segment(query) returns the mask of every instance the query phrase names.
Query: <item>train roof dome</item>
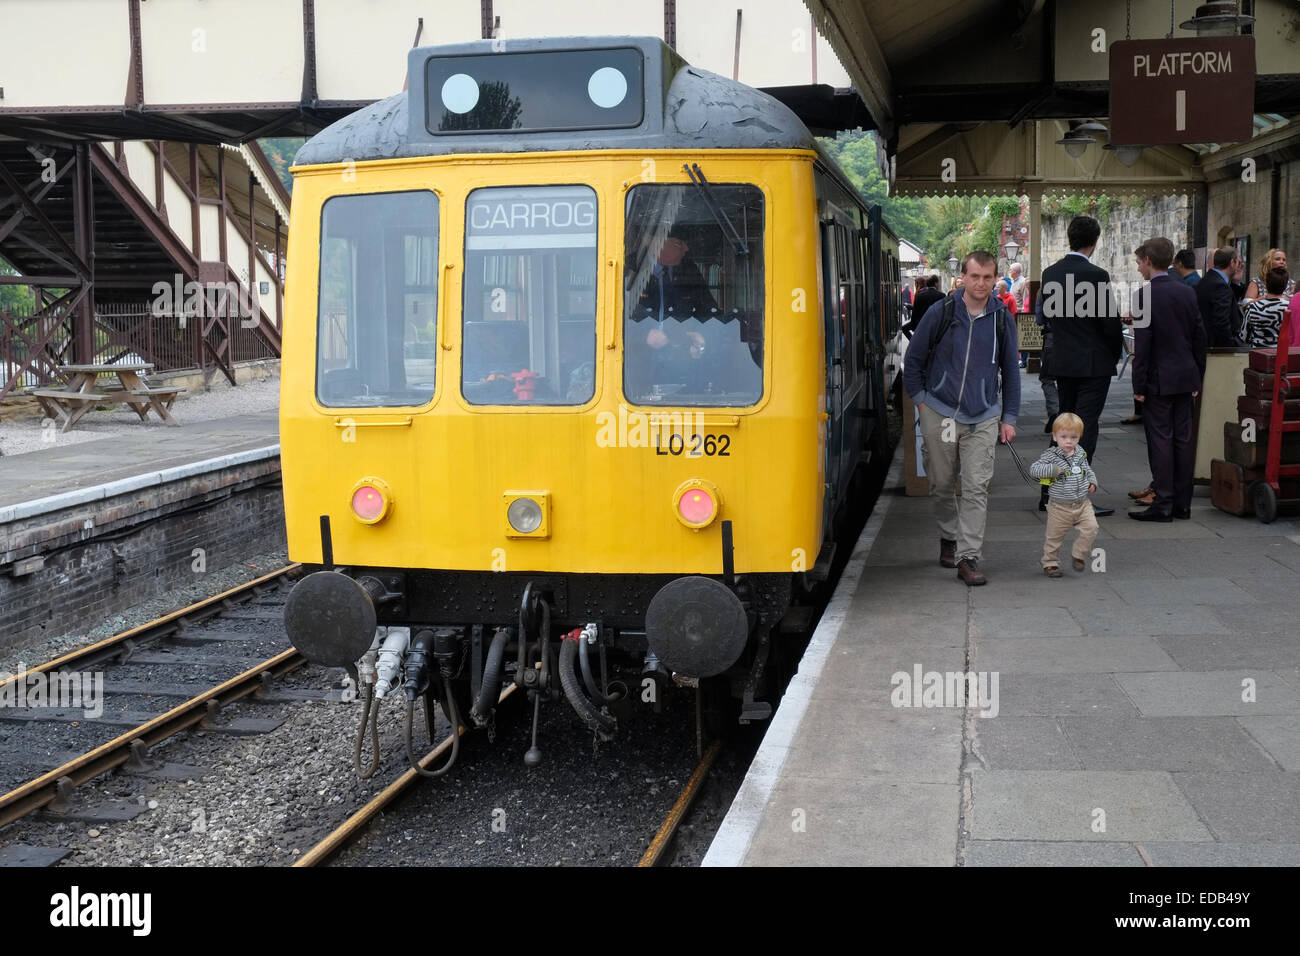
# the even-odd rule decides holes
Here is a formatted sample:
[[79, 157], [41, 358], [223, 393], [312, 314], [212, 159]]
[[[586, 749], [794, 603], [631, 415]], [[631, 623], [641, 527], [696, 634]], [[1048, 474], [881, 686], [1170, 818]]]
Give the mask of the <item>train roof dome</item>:
[[793, 111], [768, 95], [740, 83], [689, 65], [660, 39], [652, 37], [579, 37], [565, 38], [492, 40], [412, 49], [408, 55], [409, 90], [370, 105], [327, 127], [298, 150], [294, 165], [305, 165], [461, 153], [621, 149], [816, 148], [814, 137]]

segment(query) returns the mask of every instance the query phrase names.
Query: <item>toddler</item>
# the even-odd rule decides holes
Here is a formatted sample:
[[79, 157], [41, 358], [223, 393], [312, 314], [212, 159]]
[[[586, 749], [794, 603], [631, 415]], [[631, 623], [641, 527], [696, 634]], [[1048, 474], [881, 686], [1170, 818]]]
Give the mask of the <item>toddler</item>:
[[1059, 553], [1065, 537], [1072, 527], [1080, 531], [1072, 547], [1072, 567], [1077, 572], [1083, 572], [1098, 530], [1098, 524], [1088, 495], [1096, 491], [1096, 476], [1087, 459], [1087, 453], [1077, 445], [1083, 433], [1083, 421], [1074, 413], [1062, 413], [1053, 421], [1053, 435], [1057, 447], [1049, 447], [1030, 467], [1030, 474], [1035, 478], [1051, 480], [1048, 491], [1046, 536], [1042, 559], [1044, 573], [1051, 578], [1061, 578]]

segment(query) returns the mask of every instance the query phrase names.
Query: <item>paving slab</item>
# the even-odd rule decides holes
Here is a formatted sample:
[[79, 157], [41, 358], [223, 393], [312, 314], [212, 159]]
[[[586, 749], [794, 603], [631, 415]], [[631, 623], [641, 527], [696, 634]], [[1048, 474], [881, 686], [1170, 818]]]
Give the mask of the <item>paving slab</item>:
[[811, 691], [813, 699], [856, 701], [859, 711], [898, 710], [893, 703], [896, 674], [913, 675], [918, 664], [923, 671], [964, 672], [966, 668], [965, 650], [961, 647], [876, 647], [851, 653], [840, 652], [838, 646], [828, 658], [816, 686]]
[[1275, 633], [1279, 632], [1295, 636], [1300, 635], [1300, 626], [1297, 622], [1296, 605], [1294, 601], [1290, 603], [1254, 603], [1246, 606], [1216, 607], [1212, 608], [1215, 617], [1222, 621], [1225, 628], [1235, 633], [1253, 634]]
[[1262, 537], [1275, 536], [1284, 538], [1300, 530], [1300, 520], [1280, 518], [1269, 524], [1265, 524], [1252, 517], [1225, 516], [1233, 521], [1206, 523], [1219, 537], [1230, 538], [1237, 537], [1256, 541]]
[[1208, 771], [1268, 772], [1276, 769], [1275, 763], [1233, 719], [1228, 717], [1198, 718], [1174, 717], [1166, 718], [1099, 717], [1062, 717], [1059, 722], [1075, 754], [1086, 770], [1164, 770], [1173, 772]]
[[824, 779], [843, 781], [847, 798], [862, 780], [872, 774], [886, 774], [897, 780], [954, 785], [958, 783], [962, 757], [962, 711], [954, 709], [897, 710], [866, 715], [861, 724], [852, 728], [844, 727], [839, 716], [827, 710], [813, 710], [809, 712], [796, 734], [792, 751], [785, 764], [785, 772], [797, 776], [818, 776]]
[[1111, 581], [1111, 586], [1126, 603], [1137, 605], [1178, 605], [1191, 606], [1207, 604], [1238, 604], [1251, 603], [1254, 599], [1251, 594], [1230, 581], [1219, 578], [1183, 578], [1166, 581], [1145, 580], [1138, 582], [1118, 577]]
[[888, 610], [873, 609], [869, 616], [859, 616], [854, 614], [860, 602], [856, 599], [850, 606], [849, 621], [868, 623], [868, 628], [855, 628], [874, 634], [886, 634], [892, 636], [905, 635], [908, 641], [918, 637], [923, 638], [940, 631], [947, 635], [956, 630], [964, 643], [967, 614], [967, 605], [961, 602], [929, 602], [907, 606], [897, 606]]
[[1070, 614], [1068, 606], [1058, 606], [1023, 608], [1008, 608], [984, 607], [975, 609], [972, 625], [975, 637], [981, 639], [1029, 637], [1039, 638], [1082, 637], [1084, 630]]
[[1260, 716], [1258, 717], [1238, 717], [1237, 722], [1272, 758], [1282, 770], [1300, 771], [1300, 716]]
[[1256, 866], [1300, 866], [1300, 843], [1144, 843], [1140, 846], [1156, 866]]
[[1214, 833], [1217, 841], [1227, 843], [1300, 843], [1300, 772], [1275, 771], [1264, 773], [1240, 773], [1200, 772], [1176, 774], [1174, 778], [1179, 788], [1195, 808], [1198, 815]]
[[1273, 669], [1300, 665], [1300, 642], [1294, 632], [1275, 631], [1266, 633], [1239, 633], [1220, 635], [1162, 636], [1155, 639], [1168, 655], [1183, 669], [1190, 671], [1207, 671], [1243, 667]]
[[1300, 714], [1300, 696], [1296, 688], [1268, 670], [1252, 670], [1132, 674], [1116, 674], [1114, 679], [1133, 702], [1144, 717], [1186, 716], [1255, 716]]
[[1245, 867], [1252, 866], [1275, 867], [1300, 867], [1300, 844], [1238, 843], [1178, 843], [1144, 842], [1140, 845], [1156, 867]]
[[[976, 610], [990, 608], [1003, 609], [1029, 607], [1067, 607], [1073, 604], [1119, 601], [1118, 595], [1110, 588], [1106, 575], [1093, 573], [1073, 574], [1067, 566], [1065, 578], [1049, 579], [1044, 576], [1039, 565], [1034, 563], [1009, 574], [1001, 575], [988, 586], [971, 590], [971, 604]], [[1168, 578], [1168, 572], [1158, 568], [1158, 573]]]
[[975, 750], [987, 770], [1083, 770], [1083, 764], [1073, 752], [1069, 741], [1054, 717], [999, 717], [995, 719], [977, 721], [975, 728]]
[[1051, 771], [990, 771], [971, 774], [974, 809], [968, 821], [972, 840], [1059, 840], [1103, 842], [1149, 840], [1180, 841], [1212, 841], [1211, 831], [1198, 819], [1194, 808], [1166, 772]]
[[1267, 572], [1266, 576], [1250, 577], [1240, 574], [1233, 567], [1232, 583], [1250, 594], [1255, 601], [1277, 604], [1295, 600], [1296, 595], [1300, 593], [1300, 572], [1293, 572], [1274, 562], [1274, 567]]
[[997, 867], [1018, 866], [1033, 867], [1056, 866], [1092, 867], [1146, 867], [1145, 862], [1133, 844], [1050, 841], [1039, 842], [1034, 841], [972, 840], [966, 846], [964, 861], [965, 867]]
[[1228, 633], [1230, 629], [1202, 608], [1184, 604], [1166, 605], [1140, 605], [1113, 604], [1071, 608], [1070, 612], [1079, 622], [1086, 633], [1092, 635], [1110, 635], [1141, 634], [1152, 635], [1177, 634], [1183, 635]]
[[1214, 540], [1219, 538], [1215, 531], [1191, 521], [1174, 521], [1167, 523], [1133, 521], [1125, 517], [1124, 509], [1136, 510], [1130, 500], [1122, 508], [1118, 507], [1115, 515], [1101, 520], [1107, 522], [1107, 530], [1117, 538], [1143, 541], [1160, 540], [1172, 542], [1176, 541], [1199, 540], [1203, 541]]
[[1067, 675], [1033, 674], [1020, 675], [1002, 672], [1000, 678], [1000, 717], [1030, 716], [1091, 716], [1104, 713], [1115, 713], [1137, 716], [1139, 712], [1112, 674], [1071, 674]]
[[1179, 670], [1179, 666], [1155, 638], [1143, 636], [1121, 636], [1117, 637], [1090, 637], [1072, 641], [1046, 640], [1039, 638], [983, 638], [979, 642], [975, 660], [981, 669], [1013, 672], [1024, 675], [1043, 674], [1143, 672]]
[[761, 827], [745, 858], [745, 865], [888, 866], [955, 866], [960, 791], [956, 782], [949, 784], [906, 783], [879, 778], [864, 779], [838, 802], [826, 802], [821, 780], [790, 775], [775, 786], [763, 822], [773, 825]]

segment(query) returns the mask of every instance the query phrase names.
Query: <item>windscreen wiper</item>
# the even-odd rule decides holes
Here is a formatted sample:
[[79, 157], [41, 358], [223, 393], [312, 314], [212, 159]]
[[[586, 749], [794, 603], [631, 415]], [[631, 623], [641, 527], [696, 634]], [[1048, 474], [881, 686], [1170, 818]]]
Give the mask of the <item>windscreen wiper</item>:
[[749, 256], [748, 242], [742, 238], [724, 211], [713, 193], [712, 187], [708, 182], [698, 164], [684, 164], [683, 168], [698, 191], [706, 206], [721, 229], [734, 245], [737, 256]]

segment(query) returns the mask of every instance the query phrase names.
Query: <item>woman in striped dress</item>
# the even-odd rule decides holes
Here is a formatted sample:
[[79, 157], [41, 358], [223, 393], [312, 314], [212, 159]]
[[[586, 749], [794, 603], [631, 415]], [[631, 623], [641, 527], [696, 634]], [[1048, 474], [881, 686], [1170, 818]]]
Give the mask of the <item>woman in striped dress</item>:
[[1267, 274], [1264, 281], [1264, 294], [1246, 303], [1240, 337], [1244, 344], [1252, 348], [1270, 347], [1277, 344], [1281, 323], [1285, 320], [1294, 282], [1284, 268], [1273, 268]]

